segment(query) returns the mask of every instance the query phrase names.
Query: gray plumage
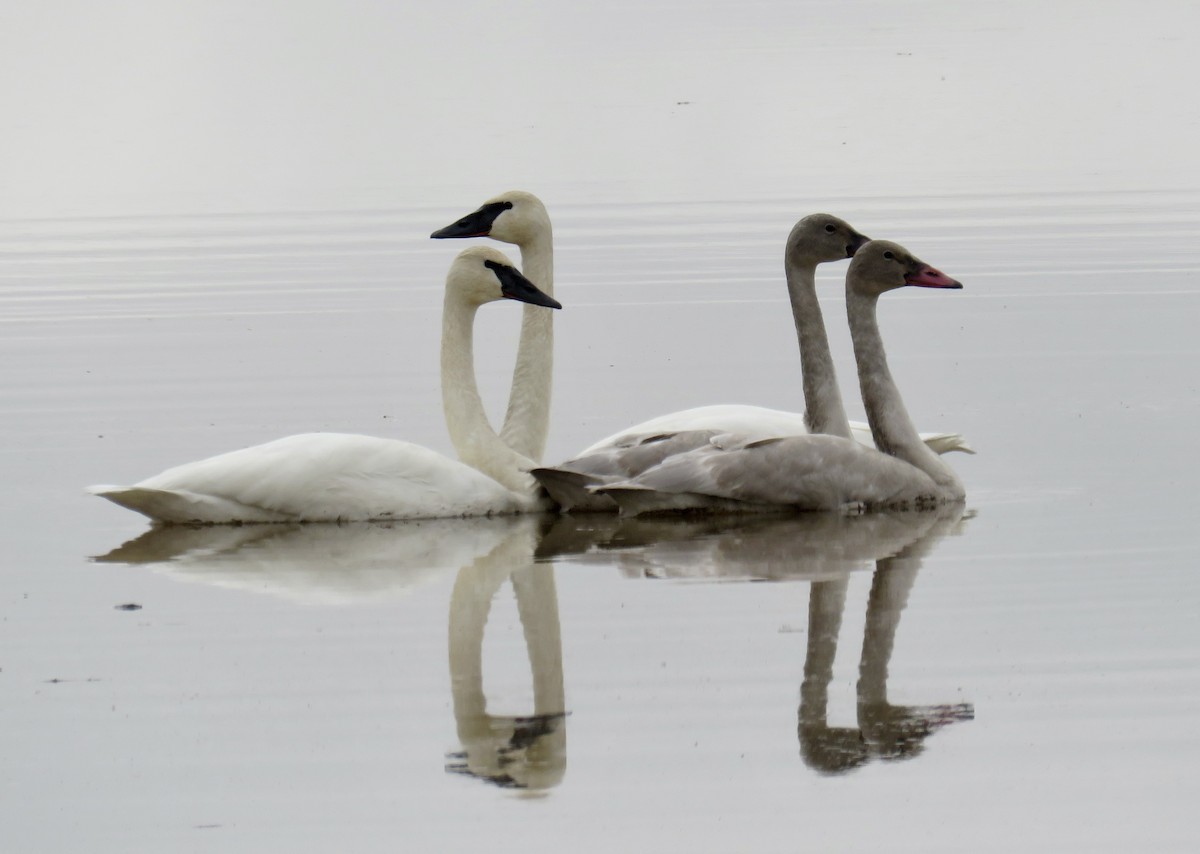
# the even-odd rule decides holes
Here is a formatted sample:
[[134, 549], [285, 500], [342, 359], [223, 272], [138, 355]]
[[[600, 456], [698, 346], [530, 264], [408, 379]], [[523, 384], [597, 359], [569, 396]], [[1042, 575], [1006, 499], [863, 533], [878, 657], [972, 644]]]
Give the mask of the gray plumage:
[[696, 510], [749, 512], [781, 507], [815, 511], [905, 509], [927, 509], [963, 499], [965, 492], [955, 472], [921, 442], [892, 379], [876, 321], [876, 301], [883, 292], [908, 285], [959, 289], [961, 285], [918, 259], [901, 246], [885, 241], [872, 241], [858, 251], [847, 275], [847, 305], [862, 394], [876, 444], [889, 453], [865, 448], [843, 436], [810, 435], [748, 442], [729, 436], [716, 436], [704, 446], [675, 456], [627, 481], [610, 484], [596, 490], [614, 499], [626, 514]]

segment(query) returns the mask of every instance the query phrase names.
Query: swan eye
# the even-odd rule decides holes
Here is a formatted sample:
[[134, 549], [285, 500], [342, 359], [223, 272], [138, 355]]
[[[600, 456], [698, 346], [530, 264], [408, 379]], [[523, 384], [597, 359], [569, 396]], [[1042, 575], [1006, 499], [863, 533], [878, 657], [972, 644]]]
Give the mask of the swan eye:
[[888, 260], [894, 260], [896, 255], [890, 251], [886, 251], [883, 253], [883, 257]]
[[837, 230], [833, 224], [827, 224], [824, 228], [825, 232], [831, 234]]

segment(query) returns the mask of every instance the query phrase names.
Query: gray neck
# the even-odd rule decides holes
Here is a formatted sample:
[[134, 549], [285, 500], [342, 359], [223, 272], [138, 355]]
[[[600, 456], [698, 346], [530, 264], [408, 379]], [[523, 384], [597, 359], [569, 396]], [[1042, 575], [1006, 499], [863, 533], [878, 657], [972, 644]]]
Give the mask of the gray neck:
[[851, 438], [851, 433], [839, 389], [828, 339], [815, 288], [815, 263], [796, 263], [789, 252], [785, 259], [785, 271], [796, 332], [800, 350], [806, 411], [805, 420], [810, 432]]
[[[522, 327], [508, 404], [500, 436], [509, 447], [531, 460], [541, 462], [549, 430], [553, 367], [553, 310], [526, 304], [523, 311]], [[523, 274], [547, 295], [553, 296], [553, 243], [551, 226], [548, 221], [532, 239], [520, 244]]]
[[948, 498], [962, 498], [964, 490], [956, 474], [922, 442], [913, 424], [889, 369], [876, 317], [877, 297], [859, 294], [847, 284], [847, 311], [856, 360], [861, 393], [875, 444], [880, 451], [904, 461], [923, 471], [944, 489]]
[[478, 306], [465, 302], [448, 287], [444, 301], [441, 361], [443, 406], [448, 431], [460, 460], [492, 478], [517, 494], [533, 496], [537, 485], [527, 471], [533, 464], [500, 439], [490, 425], [477, 386], [473, 362], [473, 323]]

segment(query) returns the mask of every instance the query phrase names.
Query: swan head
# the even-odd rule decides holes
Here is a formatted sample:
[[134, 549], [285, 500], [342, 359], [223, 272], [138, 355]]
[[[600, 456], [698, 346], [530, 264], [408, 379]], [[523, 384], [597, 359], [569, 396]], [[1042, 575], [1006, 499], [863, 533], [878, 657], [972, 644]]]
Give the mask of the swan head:
[[906, 286], [914, 286], [947, 289], [962, 289], [962, 284], [917, 258], [897, 243], [881, 240], [874, 240], [866, 243], [855, 254], [847, 273], [847, 290], [871, 296], [877, 296], [887, 291]]
[[523, 191], [509, 191], [486, 201], [479, 209], [432, 233], [430, 237], [436, 239], [478, 237], [488, 237], [503, 242], [522, 245], [551, 234], [551, 224], [546, 208], [537, 196]]
[[502, 252], [489, 246], [473, 246], [459, 253], [452, 264], [446, 278], [447, 291], [456, 294], [470, 304], [478, 305], [503, 299], [511, 299], [534, 305], [558, 309], [562, 307], [560, 303], [540, 290], [522, 274]]
[[786, 245], [786, 255], [788, 259], [801, 264], [818, 264], [852, 257], [869, 239], [840, 218], [824, 213], [818, 213], [804, 217], [793, 227]]

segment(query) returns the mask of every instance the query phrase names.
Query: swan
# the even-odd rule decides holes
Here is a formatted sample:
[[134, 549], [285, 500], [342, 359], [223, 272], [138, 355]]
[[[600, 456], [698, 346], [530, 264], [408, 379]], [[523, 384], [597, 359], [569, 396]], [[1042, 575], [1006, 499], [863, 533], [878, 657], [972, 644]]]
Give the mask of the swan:
[[[785, 247], [785, 273], [801, 357], [806, 412], [802, 414], [744, 405], [719, 405], [696, 408], [660, 416], [604, 438], [558, 466], [534, 469], [532, 473], [562, 508], [593, 511], [616, 510], [615, 504], [605, 495], [594, 491], [593, 487], [629, 479], [671, 456], [704, 446], [718, 434], [736, 434], [748, 440], [754, 440], [819, 433], [853, 438], [868, 446], [872, 444], [870, 429], [866, 424], [847, 421], [814, 282], [818, 264], [851, 257], [868, 239], [843, 220], [822, 212], [804, 217], [792, 228]], [[937, 453], [958, 450], [974, 453], [959, 434], [929, 433], [921, 436]]]
[[89, 491], [161, 523], [212, 523], [358, 521], [478, 516], [524, 512], [542, 509], [537, 486], [526, 470], [534, 463], [505, 444], [489, 425], [474, 375], [472, 330], [476, 311], [481, 305], [506, 298], [541, 307], [561, 308], [559, 303], [535, 287], [497, 249], [479, 246], [466, 249], [454, 259], [446, 278], [441, 353], [443, 405], [451, 437], [462, 463], [412, 443], [368, 436], [333, 433], [300, 434], [175, 467], [131, 486], [94, 486]]
[[957, 289], [962, 285], [890, 241], [870, 241], [856, 252], [846, 280], [847, 310], [860, 387], [877, 451], [840, 435], [814, 435], [756, 440], [729, 434], [718, 436], [695, 450], [673, 456], [635, 478], [598, 489], [611, 496], [625, 513], [697, 509], [739, 511], [785, 508], [828, 511], [844, 510], [925, 509], [963, 500], [966, 491], [956, 474], [919, 438], [890, 373], [876, 318], [877, 300], [882, 293], [905, 286]]
[[[548, 435], [552, 377], [553, 318], [550, 313], [528, 306], [524, 313], [513, 377], [512, 390], [499, 437], [513, 450], [535, 462], [541, 462]], [[485, 202], [479, 209], [432, 233], [434, 239], [461, 238], [487, 236], [519, 247], [524, 275], [548, 296], [554, 297], [552, 225], [544, 204], [534, 194], [514, 190], [499, 195]]]

